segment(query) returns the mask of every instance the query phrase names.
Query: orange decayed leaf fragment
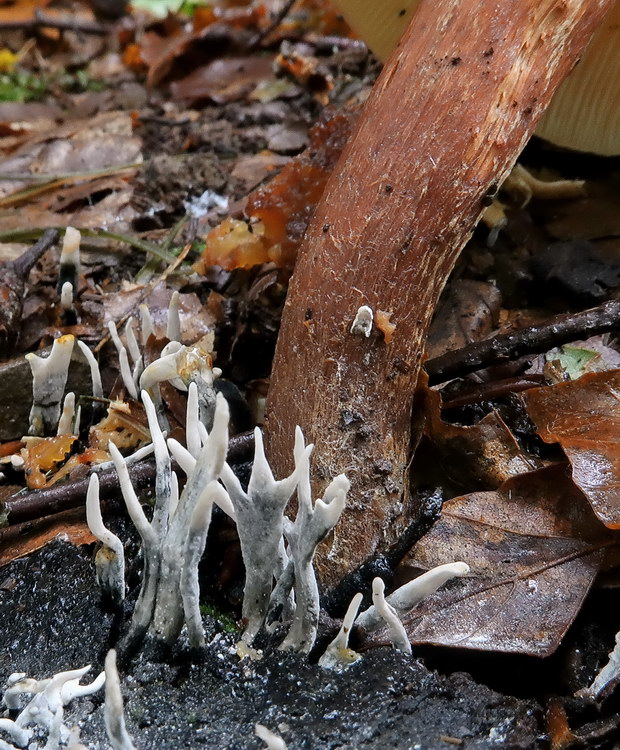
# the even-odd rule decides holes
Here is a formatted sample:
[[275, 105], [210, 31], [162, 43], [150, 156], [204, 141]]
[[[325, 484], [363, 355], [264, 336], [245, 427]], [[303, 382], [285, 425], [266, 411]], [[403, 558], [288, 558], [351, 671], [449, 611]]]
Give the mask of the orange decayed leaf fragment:
[[304, 152], [290, 162], [267, 184], [254, 191], [249, 195], [246, 212], [252, 224], [229, 218], [208, 233], [204, 253], [193, 268], [203, 274], [208, 266], [217, 265], [227, 270], [270, 262], [282, 267], [292, 267], [307, 225], [322, 194], [328, 178], [348, 138], [358, 113], [356, 109], [347, 111], [326, 111], [317, 124], [309, 131], [310, 145]]

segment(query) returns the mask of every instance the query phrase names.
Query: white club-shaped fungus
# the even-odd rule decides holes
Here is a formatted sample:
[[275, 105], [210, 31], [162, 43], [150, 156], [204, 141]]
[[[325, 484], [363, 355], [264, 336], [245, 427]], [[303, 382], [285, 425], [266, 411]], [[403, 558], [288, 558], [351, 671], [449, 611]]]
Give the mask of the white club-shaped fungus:
[[384, 595], [385, 585], [382, 579], [377, 577], [373, 580], [372, 587], [372, 594], [373, 604], [376, 610], [384, 621], [389, 631], [392, 644], [395, 649], [407, 654], [411, 654], [412, 648], [404, 627], [393, 607], [386, 602]]
[[255, 726], [255, 735], [264, 742], [266, 746], [266, 750], [287, 750], [287, 746], [283, 739], [270, 730], [265, 726], [258, 723]]
[[107, 653], [105, 661], [105, 694], [104, 717], [105, 728], [113, 750], [136, 750], [132, 740], [126, 729], [124, 714], [124, 709], [119, 676], [116, 664], [116, 651], [112, 649]]
[[361, 593], [357, 593], [350, 602], [342, 622], [341, 628], [335, 638], [331, 641], [326, 650], [319, 660], [319, 665], [325, 668], [339, 671], [349, 666], [361, 657], [358, 653], [349, 648], [349, 640], [350, 634], [363, 598]]
[[[456, 562], [439, 565], [400, 587], [386, 598], [387, 603], [393, 608], [399, 617], [403, 616], [424, 599], [428, 597], [449, 580], [455, 577], [460, 577], [469, 574], [469, 566], [463, 562]], [[369, 632], [382, 626], [383, 618], [375, 606], [373, 605], [358, 616], [355, 623]]]
[[93, 473], [90, 477], [86, 502], [86, 513], [88, 526], [92, 533], [103, 545], [98, 551], [95, 558], [96, 575], [103, 597], [108, 600], [116, 607], [120, 606], [125, 596], [125, 562], [123, 545], [119, 538], [105, 527], [101, 513], [99, 495], [99, 480], [97, 474]]

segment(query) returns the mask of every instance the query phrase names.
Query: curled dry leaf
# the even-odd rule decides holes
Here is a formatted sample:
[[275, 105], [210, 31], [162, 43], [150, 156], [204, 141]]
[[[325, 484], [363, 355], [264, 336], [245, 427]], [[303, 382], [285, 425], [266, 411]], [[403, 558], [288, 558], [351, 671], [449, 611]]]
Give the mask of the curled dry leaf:
[[610, 528], [620, 528], [620, 443], [618, 439], [620, 422], [620, 370], [588, 374], [575, 381], [529, 390], [522, 397], [529, 415], [536, 425], [538, 433], [546, 443], [559, 442], [570, 461], [573, 480], [586, 496], [599, 519]]
[[609, 545], [609, 532], [596, 520], [583, 496], [570, 479], [563, 466], [555, 465], [509, 479], [496, 491], [473, 493], [445, 502], [440, 520], [408, 555], [404, 564], [426, 569], [454, 560], [465, 560], [471, 569], [470, 577], [453, 582], [427, 600], [421, 610], [416, 611], [404, 623], [412, 643], [428, 643], [474, 649], [546, 656], [554, 651], [579, 610], [602, 561], [605, 546]]

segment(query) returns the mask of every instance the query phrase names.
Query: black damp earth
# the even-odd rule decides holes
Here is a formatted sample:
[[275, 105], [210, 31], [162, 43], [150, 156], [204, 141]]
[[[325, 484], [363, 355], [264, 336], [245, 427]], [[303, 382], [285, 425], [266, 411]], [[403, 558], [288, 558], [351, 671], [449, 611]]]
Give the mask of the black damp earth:
[[[204, 615], [208, 646], [202, 654], [191, 653], [182, 642], [166, 657], [143, 651], [120, 671], [128, 730], [140, 750], [165, 750], [175, 748], [224, 748], [251, 750], [264, 745], [253, 733], [257, 721], [282, 736], [290, 750], [444, 748], [544, 748], [541, 703], [505, 695], [475, 681], [465, 673], [440, 674], [427, 668], [418, 657], [408, 658], [388, 647], [367, 651], [361, 660], [342, 673], [328, 672], [302, 656], [270, 651], [259, 660], [239, 659], [234, 650], [239, 636], [215, 618]], [[41, 679], [59, 671], [93, 664], [85, 683], [99, 674], [114, 631], [113, 617], [101, 609], [93, 572], [92, 547], [79, 548], [59, 539], [29, 556], [5, 565], [0, 583], [0, 671], [4, 674], [20, 671]], [[107, 746], [103, 722], [103, 691], [95, 695], [77, 699], [65, 709], [66, 724], [80, 726], [82, 742], [89, 747]]]

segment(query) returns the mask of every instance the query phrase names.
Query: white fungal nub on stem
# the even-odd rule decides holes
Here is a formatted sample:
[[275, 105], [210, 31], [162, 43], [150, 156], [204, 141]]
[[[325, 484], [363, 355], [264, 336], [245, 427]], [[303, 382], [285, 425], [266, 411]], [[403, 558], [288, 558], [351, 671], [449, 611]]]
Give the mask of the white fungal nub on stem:
[[178, 291], [174, 291], [172, 294], [168, 310], [167, 337], [170, 341], [181, 341], [181, 326], [179, 308], [180, 297]]
[[77, 343], [89, 366], [91, 375], [92, 387], [92, 394], [94, 398], [103, 399], [103, 390], [101, 376], [98, 363], [92, 352], [86, 344], [78, 340]]
[[373, 317], [374, 317], [372, 309], [366, 305], [362, 305], [357, 311], [353, 322], [351, 326], [350, 332], [355, 335], [361, 335], [367, 338], [371, 335], [373, 324]]
[[70, 310], [73, 304], [74, 288], [71, 282], [67, 281], [63, 283], [61, 290], [60, 301], [61, 308], [66, 312]]
[[124, 709], [119, 676], [116, 664], [116, 651], [112, 649], [108, 652], [105, 661], [105, 692], [104, 721], [108, 738], [114, 750], [136, 750], [131, 737], [127, 732], [125, 724]]
[[30, 414], [30, 423], [29, 434], [34, 435], [54, 434], [57, 429], [61, 411], [60, 404], [63, 397], [68, 375], [68, 371], [75, 339], [72, 335], [64, 335], [54, 341], [51, 352], [47, 358], [40, 357], [33, 353], [25, 354], [33, 375], [33, 402]]

